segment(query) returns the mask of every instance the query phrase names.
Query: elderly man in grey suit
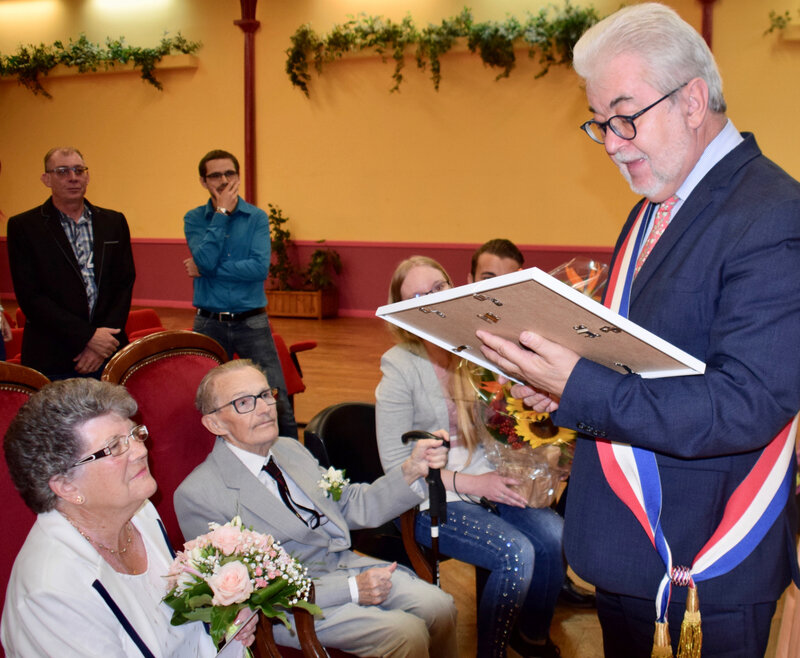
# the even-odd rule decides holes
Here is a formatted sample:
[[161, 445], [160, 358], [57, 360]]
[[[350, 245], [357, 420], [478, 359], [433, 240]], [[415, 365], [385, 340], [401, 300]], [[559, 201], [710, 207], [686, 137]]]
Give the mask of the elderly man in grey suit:
[[[456, 610], [451, 596], [420, 580], [405, 568], [356, 554], [350, 550], [350, 529], [373, 527], [404, 512], [427, 496], [423, 479], [429, 468], [443, 468], [447, 455], [439, 440], [429, 439], [418, 441], [409, 459], [371, 484], [346, 484], [338, 500], [319, 486], [325, 470], [297, 440], [279, 437], [274, 398], [264, 374], [249, 360], [235, 360], [211, 370], [200, 384], [196, 400], [204, 426], [218, 437], [211, 454], [182, 483], [174, 495], [175, 510], [184, 536], [190, 539], [207, 531], [209, 522], [225, 523], [238, 513], [248, 527], [273, 535], [295, 557], [301, 561], [315, 582], [316, 603], [322, 608], [325, 617], [316, 621], [316, 631], [323, 644], [361, 656], [385, 656], [417, 658], [428, 655], [442, 658], [458, 656], [455, 630]], [[280, 644], [299, 646], [296, 638], [281, 625], [275, 626], [276, 638]]]

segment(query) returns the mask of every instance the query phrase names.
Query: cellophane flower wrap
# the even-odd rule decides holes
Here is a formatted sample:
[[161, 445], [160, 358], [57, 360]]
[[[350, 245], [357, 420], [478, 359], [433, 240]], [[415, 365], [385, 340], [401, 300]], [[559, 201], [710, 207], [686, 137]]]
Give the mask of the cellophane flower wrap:
[[171, 624], [176, 625], [198, 620], [209, 624], [211, 636], [217, 648], [229, 632], [237, 613], [244, 608], [259, 610], [267, 617], [279, 619], [290, 629], [285, 610], [299, 605], [313, 614], [321, 614], [321, 609], [308, 601], [311, 581], [305, 568], [294, 558], [271, 536], [246, 529], [238, 516], [224, 525], [209, 523], [210, 532], [185, 543], [183, 551], [178, 552], [167, 575], [168, 592], [164, 600], [173, 610]]
[[521, 484], [511, 487], [528, 500], [529, 507], [547, 507], [554, 501], [558, 493], [558, 483], [569, 475], [574, 449], [575, 432], [555, 426], [547, 413], [540, 413], [525, 408], [522, 401], [513, 397], [510, 392], [511, 383], [500, 384], [495, 373], [484, 368], [466, 363], [461, 367], [469, 367], [477, 398], [476, 407], [477, 433], [483, 445], [487, 457], [501, 475], [517, 479]]
[[576, 257], [550, 271], [548, 274], [597, 301], [601, 301], [603, 293], [606, 287], [608, 278], [608, 268], [607, 264], [585, 257]]

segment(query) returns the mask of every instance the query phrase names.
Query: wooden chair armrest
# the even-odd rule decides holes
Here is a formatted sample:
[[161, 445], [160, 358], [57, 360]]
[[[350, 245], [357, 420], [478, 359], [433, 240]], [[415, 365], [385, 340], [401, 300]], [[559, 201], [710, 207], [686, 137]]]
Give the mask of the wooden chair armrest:
[[[329, 658], [329, 655], [318, 639], [314, 626], [314, 617], [306, 609], [299, 607], [293, 607], [291, 611], [294, 621], [294, 625], [304, 658]], [[256, 658], [281, 658], [281, 653], [275, 642], [272, 626], [276, 623], [281, 623], [277, 620], [261, 618], [257, 628], [256, 639], [254, 645]], [[314, 586], [312, 582], [309, 601], [314, 603]]]
[[403, 544], [415, 571], [420, 578], [431, 584], [434, 584], [434, 568], [415, 540], [415, 520], [419, 508], [415, 507], [401, 514], [401, 532]]
[[252, 647], [255, 658], [281, 658], [281, 655], [275, 642], [272, 627], [272, 620], [262, 617], [259, 620], [256, 632], [255, 641]]
[[327, 652], [320, 642], [316, 634], [314, 626], [314, 617], [307, 610], [298, 607], [292, 609], [295, 624], [295, 628], [303, 652], [304, 658], [328, 658], [329, 656]]

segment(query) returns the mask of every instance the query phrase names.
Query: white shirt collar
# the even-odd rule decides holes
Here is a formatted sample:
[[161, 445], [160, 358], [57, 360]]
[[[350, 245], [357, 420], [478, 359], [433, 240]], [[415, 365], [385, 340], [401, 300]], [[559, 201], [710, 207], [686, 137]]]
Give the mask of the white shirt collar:
[[263, 467], [267, 462], [271, 455], [271, 450], [266, 457], [264, 457], [255, 453], [245, 450], [226, 441], [224, 441], [225, 446], [235, 455], [252, 474], [258, 478], [261, 472]]
[[726, 124], [720, 132], [708, 145], [692, 170], [676, 192], [681, 201], [686, 200], [693, 190], [713, 167], [744, 140], [729, 118]]

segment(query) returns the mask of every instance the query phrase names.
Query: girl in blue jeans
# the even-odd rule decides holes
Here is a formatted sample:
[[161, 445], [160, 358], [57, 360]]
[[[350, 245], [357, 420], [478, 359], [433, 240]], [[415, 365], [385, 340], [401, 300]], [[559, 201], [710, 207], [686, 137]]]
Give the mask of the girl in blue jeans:
[[[381, 358], [382, 379], [376, 390], [376, 419], [379, 451], [385, 471], [406, 459], [413, 446], [403, 444], [400, 437], [407, 430], [449, 430], [451, 445], [447, 468], [442, 470], [442, 479], [447, 491], [447, 516], [439, 525], [439, 550], [443, 554], [489, 570], [489, 577], [478, 605], [478, 657], [504, 657], [508, 645], [524, 656], [551, 658], [560, 654], [548, 635], [557, 599], [565, 576], [562, 555], [562, 518], [549, 508], [537, 509], [527, 507], [527, 501], [510, 487], [519, 481], [499, 475], [488, 460], [474, 430], [474, 392], [456, 368], [456, 357], [393, 326], [400, 342]], [[392, 303], [452, 287], [450, 277], [436, 261], [417, 255], [400, 263], [393, 277], [388, 300]], [[431, 545], [430, 522], [426, 501], [420, 507], [423, 512], [417, 515], [416, 540], [425, 546]], [[488, 509], [479, 502], [483, 499], [494, 502], [493, 509]]]

